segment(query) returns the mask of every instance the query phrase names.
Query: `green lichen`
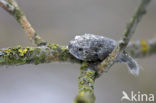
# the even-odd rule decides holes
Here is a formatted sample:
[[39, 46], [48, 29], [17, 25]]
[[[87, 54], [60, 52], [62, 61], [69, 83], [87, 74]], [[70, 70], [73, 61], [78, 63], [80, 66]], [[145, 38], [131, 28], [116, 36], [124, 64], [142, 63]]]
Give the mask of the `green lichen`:
[[95, 71], [91, 69], [90, 70], [89, 63], [87, 62], [83, 62], [81, 66], [80, 72], [80, 76], [78, 77], [79, 81], [78, 87], [79, 85], [79, 90], [78, 95], [75, 100], [75, 103], [93, 103], [95, 102], [94, 89], [95, 72]]
[[84, 69], [89, 65], [88, 62], [83, 62], [81, 65], [80, 69], [83, 70]]
[[48, 47], [54, 50], [58, 50], [58, 48], [60, 48], [59, 44], [48, 44]]
[[19, 49], [18, 52], [20, 52], [20, 56], [23, 56], [27, 53], [28, 49], [26, 48], [24, 49]]
[[60, 48], [64, 51], [66, 51], [68, 49], [64, 46], [63, 46]]
[[3, 53], [2, 55], [0, 54], [0, 65], [3, 64], [11, 65], [24, 64], [35, 64], [48, 63], [54, 61], [67, 61], [67, 62], [69, 61], [74, 63], [77, 62], [75, 63], [79, 63], [83, 62], [77, 59], [71, 55], [66, 47], [53, 44], [52, 46], [50, 43], [50, 45], [38, 47], [32, 48], [34, 47], [26, 47], [24, 48], [20, 46], [16, 46], [11, 48], [2, 49], [1, 48], [0, 53]]
[[23, 14], [19, 8], [15, 7], [14, 12], [13, 10], [13, 14], [17, 21], [20, 23], [21, 17], [22, 19]]
[[149, 47], [147, 42], [142, 40], [141, 39], [140, 43], [142, 47], [141, 49], [144, 54], [147, 54], [149, 50]]
[[50, 44], [46, 45], [53, 51], [53, 54], [56, 58], [57, 60], [57, 58], [61, 61], [69, 61], [66, 59], [70, 57], [68, 56], [71, 56], [68, 50], [65, 46], [61, 46], [58, 44]]
[[[29, 63], [34, 60], [32, 60], [33, 56], [31, 55], [35, 54], [34, 51], [34, 49], [30, 47], [23, 48], [20, 46], [14, 46], [16, 47], [3, 49], [0, 51], [3, 52], [3, 56], [2, 54], [0, 64], [16, 65], [22, 64]], [[40, 57], [42, 57], [41, 55]]]
[[29, 39], [33, 39], [35, 44], [38, 46], [43, 46], [47, 45], [47, 42], [41, 39], [36, 32], [35, 32], [33, 37]]
[[74, 103], [90, 103], [88, 99], [86, 97], [82, 96], [81, 97], [80, 95], [76, 97]]
[[4, 63], [11, 64], [18, 64], [16, 65], [21, 64], [25, 63], [25, 58], [24, 60], [23, 56], [25, 53], [25, 49], [23, 53], [23, 51], [21, 47], [20, 46], [16, 46], [16, 47], [4, 49], [5, 53], [4, 51], [3, 60], [6, 62]]
[[67, 60], [68, 54], [66, 50], [64, 51], [62, 51], [61, 55], [58, 57], [63, 61]]
[[33, 60], [36, 65], [41, 63], [45, 62], [45, 56], [46, 56], [44, 52], [39, 48], [36, 49], [32, 52], [34, 52], [33, 55]]

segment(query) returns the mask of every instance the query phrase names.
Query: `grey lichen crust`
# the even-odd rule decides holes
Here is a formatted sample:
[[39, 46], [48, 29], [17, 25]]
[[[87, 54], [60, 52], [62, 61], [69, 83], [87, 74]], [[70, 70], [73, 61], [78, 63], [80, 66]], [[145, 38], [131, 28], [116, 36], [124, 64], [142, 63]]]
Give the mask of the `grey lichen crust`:
[[[78, 59], [85, 61], [94, 61], [92, 62], [100, 61], [104, 60], [113, 50], [114, 48], [117, 44], [118, 43], [114, 40], [113, 39], [102, 36], [90, 34], [83, 34], [85, 35], [77, 36], [76, 35], [75, 39], [70, 41], [68, 45], [69, 52]], [[115, 61], [118, 62], [123, 62], [127, 64], [129, 70], [132, 74], [137, 75], [139, 74], [139, 67], [136, 61], [124, 51]]]

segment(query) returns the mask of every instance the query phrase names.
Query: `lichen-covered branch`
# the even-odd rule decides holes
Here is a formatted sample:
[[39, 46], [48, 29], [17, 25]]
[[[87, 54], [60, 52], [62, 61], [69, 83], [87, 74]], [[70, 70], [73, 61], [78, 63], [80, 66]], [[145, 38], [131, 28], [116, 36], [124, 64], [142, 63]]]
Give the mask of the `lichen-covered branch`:
[[[6, 65], [31, 64], [37, 64], [53, 62], [68, 62], [81, 63], [82, 61], [76, 58], [70, 54], [68, 50], [65, 46], [61, 46], [57, 44], [50, 44], [46, 46], [36, 47], [25, 47], [25, 48], [20, 46], [16, 46], [11, 48], [8, 48], [0, 49], [0, 65]], [[156, 54], [156, 40], [154, 39], [155, 40], [150, 40], [146, 42], [147, 41], [140, 40], [142, 41], [131, 42], [126, 49], [127, 52], [133, 57], [137, 58], [149, 56], [153, 54]]]
[[129, 24], [128, 24], [126, 29], [123, 35], [123, 38], [122, 39], [114, 49], [110, 55], [104, 60], [103, 61], [103, 62], [99, 64], [98, 69], [99, 67], [98, 74], [100, 74], [104, 71], [108, 71], [109, 69], [115, 62], [114, 62], [117, 57], [118, 59], [118, 57], [120, 54], [121, 53], [124, 51], [128, 44], [131, 38], [134, 33], [135, 29], [136, 29], [137, 25], [141, 19], [144, 14], [145, 14], [146, 10], [145, 10], [147, 5], [148, 5], [151, 0], [141, 0], [141, 2], [136, 12], [132, 18]]
[[95, 72], [94, 67], [92, 63], [91, 65], [86, 62], [83, 62], [80, 69], [80, 76], [78, 77], [79, 81], [78, 86], [78, 94], [76, 98], [75, 99], [74, 103], [93, 103], [95, 102], [94, 89], [95, 76], [96, 74], [95, 75], [96, 71]]
[[68, 51], [66, 47], [57, 45], [58, 44], [49, 44], [48, 46], [34, 47], [30, 47], [22, 48], [21, 46], [17, 46], [12, 48], [0, 49], [0, 65], [13, 65], [30, 64], [36, 64], [47, 63], [59, 61], [59, 62], [63, 61], [61, 62], [68, 62], [75, 63], [73, 62], [80, 63], [81, 63], [81, 61], [72, 56]]
[[[112, 42], [112, 52], [103, 59], [95, 58], [95, 57], [99, 57], [98, 56], [91, 52], [93, 54], [88, 56], [85, 55], [86, 58], [81, 57], [81, 53], [83, 50], [82, 46], [84, 46], [84, 40], [86, 35], [84, 35], [82, 39], [80, 36], [76, 37], [77, 38], [81, 39], [81, 43], [78, 41], [76, 42], [83, 45], [78, 45], [79, 48], [72, 48], [71, 49], [72, 45], [68, 45], [68, 50], [67, 48], [63, 46], [59, 46], [58, 44], [50, 44], [41, 39], [37, 34], [35, 30], [34, 30], [24, 14], [19, 7], [17, 3], [13, 0], [0, 0], [0, 7], [1, 7], [14, 17], [15, 17], [16, 21], [22, 26], [30, 40], [34, 41], [34, 42], [38, 47], [26, 47], [24, 48], [20, 46], [17, 46], [12, 48], [8, 48], [0, 49], [0, 65], [12, 65], [33, 64], [37, 64], [55, 62], [66, 62], [79, 63], [81, 64], [79, 80], [78, 90], [78, 94], [74, 101], [74, 103], [95, 103], [94, 89], [94, 85], [96, 77], [104, 71], [108, 71], [110, 67], [114, 64], [116, 59], [124, 52], [126, 56], [126, 51], [132, 56], [136, 58], [148, 56], [156, 53], [156, 40], [150, 40], [147, 42], [143, 41], [133, 42], [129, 43], [130, 40], [139, 22], [146, 11], [146, 7], [149, 3], [152, 0], [141, 0], [141, 3], [138, 8], [136, 12], [132, 18], [125, 31], [121, 40], [118, 44], [113, 40], [107, 39], [108, 42], [107, 43], [103, 42], [103, 41], [107, 40], [105, 39], [101, 42], [106, 44], [104, 45], [110, 45], [110, 42]], [[95, 42], [95, 37], [93, 35], [92, 41]], [[86, 40], [86, 43], [91, 40], [91, 38]], [[82, 51], [78, 53], [77, 54], [77, 50]], [[85, 53], [89, 53], [87, 49]], [[107, 53], [107, 51], [105, 52], [103, 51], [102, 53]], [[97, 59], [97, 61], [93, 61], [91, 60], [96, 60]], [[75, 41], [71, 41], [75, 43], [76, 43]], [[104, 47], [108, 47], [106, 46], [102, 47], [105, 49]], [[94, 50], [97, 51], [97, 48]], [[106, 56], [104, 55], [99, 55], [102, 56]], [[90, 36], [88, 35], [88, 37], [92, 37]], [[84, 62], [87, 61], [89, 62]]]
[[17, 3], [13, 0], [0, 0], [0, 7], [1, 7], [14, 17], [15, 17], [16, 21], [22, 26], [26, 33], [29, 39], [33, 41], [36, 45], [40, 46], [41, 45], [45, 45], [46, 43], [45, 41], [41, 39], [41, 37], [37, 35], [36, 31], [33, 29], [31, 25], [22, 11], [19, 7]]
[[149, 56], [155, 54], [156, 54], [156, 39], [152, 39], [147, 41], [141, 40], [139, 40], [135, 42], [130, 42], [127, 48], [126, 49], [126, 50], [131, 56], [135, 58], [139, 58]]

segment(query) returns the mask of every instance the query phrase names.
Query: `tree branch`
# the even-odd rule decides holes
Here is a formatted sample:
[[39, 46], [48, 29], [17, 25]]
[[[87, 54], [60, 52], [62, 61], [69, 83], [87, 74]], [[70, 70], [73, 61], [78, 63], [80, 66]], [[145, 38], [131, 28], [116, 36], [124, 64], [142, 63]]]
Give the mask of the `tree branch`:
[[130, 42], [127, 48], [126, 49], [126, 50], [131, 56], [135, 58], [139, 58], [148, 56], [152, 55], [156, 53], [156, 39], [152, 39], [147, 41], [141, 40], [139, 42], [139, 40], [135, 42]]
[[80, 76], [78, 77], [79, 81], [78, 88], [79, 86], [78, 90], [78, 94], [76, 98], [75, 99], [74, 103], [93, 103], [95, 102], [94, 89], [95, 76], [96, 70], [95, 72], [93, 67], [95, 67], [91, 64], [86, 63], [88, 62], [83, 62], [80, 69]]
[[68, 51], [68, 49], [66, 47], [57, 45], [58, 44], [50, 44], [46, 47], [47, 46], [35, 47], [37, 48], [33, 47], [29, 47], [23, 48], [19, 46], [14, 47], [12, 48], [0, 49], [0, 65], [14, 65], [31, 64], [37, 64], [46, 63], [55, 62], [57, 61], [62, 62], [81, 63], [81, 61], [72, 56]]
[[43, 40], [41, 38], [32, 27], [31, 25], [22, 11], [19, 7], [17, 3], [13, 0], [0, 0], [0, 7], [1, 7], [10, 14], [14, 17], [15, 17], [16, 21], [22, 26], [26, 33], [29, 39], [35, 43], [35, 44], [39, 46], [42, 45], [46, 45], [46, 42]]
[[114, 49], [110, 55], [104, 60], [103, 61], [103, 62], [98, 65], [98, 74], [100, 74], [104, 71], [108, 71], [115, 62], [114, 60], [124, 51], [128, 44], [132, 36], [133, 35], [138, 23], [139, 23], [139, 22], [144, 14], [145, 14], [146, 10], [145, 10], [147, 5], [148, 5], [151, 0], [141, 0], [141, 2], [136, 12], [132, 18], [130, 22], [127, 26], [127, 27], [123, 35], [123, 38], [122, 39]]
[[[36, 45], [41, 46], [39, 47], [29, 47], [23, 48], [19, 46], [14, 47], [12, 48], [0, 49], [0, 65], [11, 65], [32, 64], [37, 64], [55, 62], [57, 61], [77, 63], [82, 63], [80, 71], [79, 81], [79, 85], [78, 94], [74, 102], [77, 103], [93, 103], [95, 102], [94, 89], [94, 85], [97, 73], [100, 74], [104, 71], [108, 71], [111, 66], [115, 63], [115, 59], [126, 49], [133, 57], [144, 57], [148, 55], [148, 56], [156, 53], [156, 40], [149, 40], [148, 42], [142, 41], [137, 42], [133, 43], [132, 41], [128, 46], [128, 44], [132, 36], [133, 35], [137, 25], [141, 19], [145, 12], [146, 7], [151, 0], [142, 0], [142, 1], [133, 17], [131, 21], [128, 25], [124, 33], [123, 32], [123, 37], [116, 47], [114, 49], [110, 55], [98, 65], [98, 72], [97, 69], [97, 64], [94, 63], [84, 62], [75, 58], [75, 57], [71, 55], [66, 47], [57, 45], [58, 44], [51, 44], [47, 43], [40, 38], [37, 34], [35, 30], [31, 27], [31, 25], [19, 7], [17, 3], [13, 0], [0, 0], [0, 6], [10, 14], [15, 17], [16, 21], [21, 25], [26, 32], [30, 40], [34, 41]], [[45, 45], [43, 46], [40, 45]]]
[[[48, 44], [47, 46], [35, 47], [27, 47], [25, 48], [18, 46], [10, 48], [8, 48], [0, 49], [0, 65], [16, 65], [21, 64], [19, 65], [26, 64], [37, 64], [53, 62], [67, 62], [76, 63], [80, 63], [83, 61], [79, 60], [70, 54], [68, 50], [65, 46], [61, 46], [57, 44]], [[127, 52], [132, 56], [136, 58], [139, 58], [149, 56], [155, 54], [156, 54], [156, 40], [149, 40], [148, 42], [141, 40], [142, 41], [131, 42], [126, 49]]]

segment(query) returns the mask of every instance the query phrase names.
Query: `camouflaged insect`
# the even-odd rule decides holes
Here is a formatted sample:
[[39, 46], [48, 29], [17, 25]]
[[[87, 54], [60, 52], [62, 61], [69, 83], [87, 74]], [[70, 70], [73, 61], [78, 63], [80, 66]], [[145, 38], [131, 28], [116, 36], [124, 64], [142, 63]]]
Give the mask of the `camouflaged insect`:
[[[84, 34], [86, 35], [76, 36], [75, 39], [70, 41], [68, 45], [69, 52], [78, 59], [86, 61], [101, 61], [105, 59], [113, 50], [117, 43], [115, 40], [105, 37], [97, 35], [89, 34]], [[115, 61], [116, 62], [125, 62], [123, 63], [127, 64], [129, 71], [134, 75], [138, 75], [139, 73], [139, 66], [135, 60], [124, 51]]]

